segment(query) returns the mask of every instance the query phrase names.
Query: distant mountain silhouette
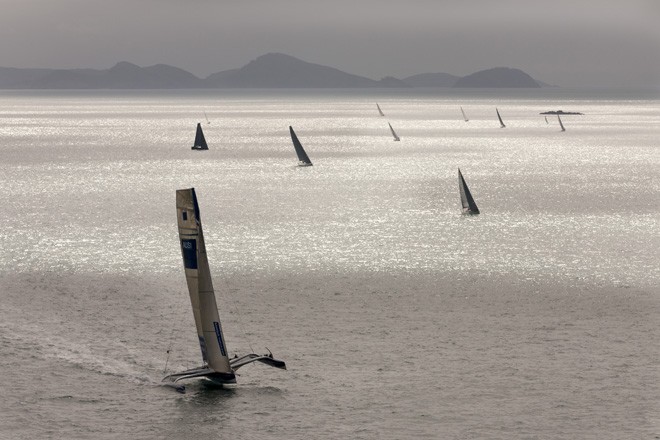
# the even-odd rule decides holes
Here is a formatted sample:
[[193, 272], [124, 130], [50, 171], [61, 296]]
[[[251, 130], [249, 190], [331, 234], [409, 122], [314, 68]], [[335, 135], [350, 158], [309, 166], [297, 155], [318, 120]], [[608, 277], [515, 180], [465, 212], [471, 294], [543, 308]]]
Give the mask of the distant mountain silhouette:
[[129, 62], [121, 62], [107, 70], [83, 69], [26, 69], [0, 68], [0, 88], [23, 89], [152, 89], [195, 88], [204, 87], [204, 82], [192, 74], [176, 67], [161, 64], [143, 68]]
[[499, 67], [477, 72], [459, 79], [452, 87], [458, 88], [537, 88], [541, 87], [533, 78], [521, 70], [503, 67]]
[[477, 72], [462, 78], [444, 73], [425, 73], [400, 79], [389, 76], [376, 80], [347, 73], [331, 67], [306, 62], [288, 55], [277, 53], [270, 53], [259, 57], [240, 68], [215, 73], [204, 79], [176, 67], [160, 64], [147, 67], [141, 67], [128, 62], [120, 62], [109, 69], [36, 69], [0, 68], [0, 89], [178, 89], [201, 88], [357, 88], [450, 87], [538, 87], [548, 85], [536, 81], [520, 69], [498, 68]]
[[375, 87], [381, 86], [379, 82], [365, 77], [349, 74], [334, 68], [306, 62], [288, 55], [277, 53], [271, 53], [261, 56], [250, 62], [242, 68], [225, 71], [210, 75], [205, 81], [207, 86], [215, 88], [346, 88]]
[[445, 73], [424, 73], [404, 78], [402, 81], [414, 87], [452, 87], [460, 77]]

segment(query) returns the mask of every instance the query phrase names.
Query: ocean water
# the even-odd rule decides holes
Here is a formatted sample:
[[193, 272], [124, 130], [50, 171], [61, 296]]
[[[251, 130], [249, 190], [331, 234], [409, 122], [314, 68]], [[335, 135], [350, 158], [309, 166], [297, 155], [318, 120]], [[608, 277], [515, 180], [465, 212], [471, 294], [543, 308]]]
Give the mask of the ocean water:
[[[0, 371], [4, 372], [0, 416], [0, 438], [141, 439], [177, 438], [362, 439], [649, 439], [660, 438], [660, 98], [645, 92], [544, 89], [531, 91], [307, 91], [47, 92], [5, 91], [0, 93], [0, 240]], [[215, 288], [230, 354], [269, 350], [288, 363], [287, 372], [252, 364], [241, 369], [236, 387], [221, 389], [196, 381], [181, 395], [159, 383], [166, 373], [196, 366], [201, 362], [181, 261], [175, 218], [175, 189], [193, 186], [197, 191]], [[461, 216], [456, 169], [460, 167], [482, 215]], [[315, 166], [298, 168], [287, 126], [293, 126]], [[210, 151], [190, 151], [197, 121], [202, 123]], [[556, 117], [538, 114], [556, 108], [585, 114], [562, 117], [567, 132], [560, 132]], [[402, 140], [394, 143], [386, 123], [390, 122]], [[494, 111], [497, 106], [507, 126], [501, 130]], [[460, 105], [471, 121], [461, 120]], [[378, 116], [377, 101], [387, 116]]]

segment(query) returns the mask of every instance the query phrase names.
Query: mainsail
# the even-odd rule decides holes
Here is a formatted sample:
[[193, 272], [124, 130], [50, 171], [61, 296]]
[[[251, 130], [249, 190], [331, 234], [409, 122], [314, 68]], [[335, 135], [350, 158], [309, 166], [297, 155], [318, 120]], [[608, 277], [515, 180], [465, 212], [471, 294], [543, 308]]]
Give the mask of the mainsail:
[[479, 210], [464, 179], [460, 169], [458, 169], [459, 188], [462, 207], [465, 214], [479, 214]]
[[197, 126], [196, 134], [194, 144], [191, 148], [191, 149], [196, 150], [208, 150], [208, 146], [207, 144], [202, 130], [201, 123], [198, 123]]
[[562, 132], [566, 131], [561, 120], [560, 116], [558, 115], [557, 114], [558, 119], [561, 129]]
[[501, 117], [497, 108], [496, 107], [496, 111], [500, 124], [501, 124], [501, 128], [505, 128], [506, 127]]
[[311, 166], [313, 165], [311, 161], [307, 155], [303, 147], [293, 129], [291, 126], [289, 126], [291, 138], [297, 155], [299, 160], [299, 166]]
[[231, 367], [219, 317], [205, 246], [199, 208], [194, 188], [176, 190], [176, 203], [179, 235], [185, 273], [204, 365], [209, 367], [213, 372], [224, 376], [224, 381], [230, 383], [235, 382], [234, 372]]
[[394, 139], [394, 141], [400, 141], [400, 139], [394, 130], [390, 123], [388, 123], [390, 129]]
[[376, 104], [377, 106], [378, 111], [380, 115], [381, 116], [385, 116], [380, 107], [379, 108], [379, 104]]
[[469, 120], [466, 115], [462, 107], [462, 105], [460, 108], [465, 122], [468, 122]]

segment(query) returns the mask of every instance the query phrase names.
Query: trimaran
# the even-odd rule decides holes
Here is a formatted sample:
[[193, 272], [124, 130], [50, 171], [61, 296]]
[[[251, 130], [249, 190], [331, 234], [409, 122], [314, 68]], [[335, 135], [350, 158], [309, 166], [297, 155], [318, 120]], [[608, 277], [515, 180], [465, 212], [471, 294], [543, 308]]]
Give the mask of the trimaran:
[[219, 316], [208, 262], [198, 204], [194, 188], [176, 190], [176, 204], [178, 228], [184, 268], [203, 361], [202, 366], [166, 376], [163, 381], [181, 392], [185, 392], [185, 387], [177, 383], [189, 379], [203, 378], [220, 385], [236, 383], [236, 370], [245, 365], [257, 361], [276, 368], [286, 369], [285, 362], [273, 358], [272, 353], [261, 355], [250, 353], [239, 357], [234, 355], [230, 360]]

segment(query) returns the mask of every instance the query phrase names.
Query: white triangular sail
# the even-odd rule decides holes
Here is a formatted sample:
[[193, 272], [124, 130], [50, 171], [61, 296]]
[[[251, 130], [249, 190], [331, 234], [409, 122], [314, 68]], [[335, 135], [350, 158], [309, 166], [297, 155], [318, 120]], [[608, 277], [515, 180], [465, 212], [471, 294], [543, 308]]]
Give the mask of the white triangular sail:
[[469, 120], [466, 115], [462, 107], [462, 105], [460, 108], [465, 122], [468, 122]]
[[399, 137], [394, 130], [390, 123], [388, 123], [390, 129], [394, 139], [394, 141], [400, 141], [400, 139]]
[[176, 190], [177, 221], [185, 274], [194, 316], [202, 357], [205, 365], [215, 372], [233, 374], [230, 364], [219, 316], [208, 262], [198, 204], [194, 188]]

